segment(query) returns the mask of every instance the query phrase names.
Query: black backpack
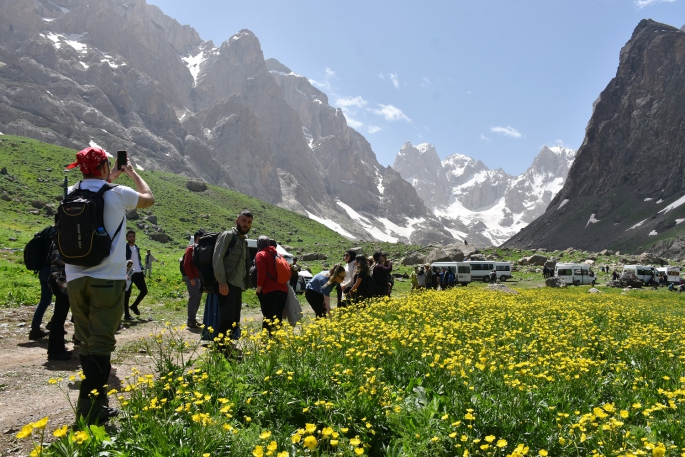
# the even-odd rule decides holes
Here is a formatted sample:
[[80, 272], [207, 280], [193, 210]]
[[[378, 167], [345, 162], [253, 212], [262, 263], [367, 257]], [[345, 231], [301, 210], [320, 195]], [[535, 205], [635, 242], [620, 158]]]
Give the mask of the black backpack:
[[179, 266], [182, 277], [186, 277], [187, 276], [185, 272], [184, 266], [185, 256], [185, 254], [186, 256], [185, 251], [181, 259], [180, 260]]
[[24, 261], [25, 265], [28, 270], [37, 271], [49, 266], [48, 258], [51, 252], [50, 247], [52, 243], [52, 239], [57, 230], [55, 226], [50, 226], [35, 234], [33, 238], [28, 242], [24, 249]]
[[[217, 282], [214, 274], [213, 265], [213, 255], [215, 246], [219, 233], [210, 233], [199, 238], [198, 243], [194, 245], [193, 252], [193, 263], [198, 270], [203, 290], [208, 292], [212, 291], [214, 286]], [[235, 245], [238, 237], [233, 235], [224, 256], [228, 256]]]
[[124, 222], [125, 216], [113, 236], [109, 236], [104, 225], [104, 193], [117, 186], [106, 183], [96, 192], [81, 188], [81, 181], [78, 186], [63, 200], [58, 209], [58, 230], [55, 240], [61, 256], [65, 263], [75, 265], [87, 267], [98, 265], [110, 255], [112, 242], [119, 232]]

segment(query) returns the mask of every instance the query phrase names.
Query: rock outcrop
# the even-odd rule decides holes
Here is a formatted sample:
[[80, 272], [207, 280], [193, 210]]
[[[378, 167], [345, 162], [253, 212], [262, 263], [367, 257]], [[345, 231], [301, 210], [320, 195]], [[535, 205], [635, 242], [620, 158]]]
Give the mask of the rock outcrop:
[[642, 20], [621, 52], [618, 72], [595, 102], [593, 113], [586, 130], [586, 135], [562, 189], [551, 202], [545, 213], [505, 243], [505, 247], [562, 249], [573, 246], [588, 250], [598, 250], [606, 247], [623, 252], [651, 252], [664, 255], [683, 229], [682, 223], [685, 219], [685, 156], [682, 152], [685, 147], [685, 133], [682, 108], [685, 104], [685, 31], [649, 20]]

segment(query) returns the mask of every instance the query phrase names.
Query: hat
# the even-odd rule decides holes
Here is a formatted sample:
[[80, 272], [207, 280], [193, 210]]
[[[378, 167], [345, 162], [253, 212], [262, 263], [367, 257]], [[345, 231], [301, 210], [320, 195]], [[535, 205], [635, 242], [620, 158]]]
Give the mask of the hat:
[[78, 166], [83, 174], [86, 174], [100, 176], [98, 168], [102, 162], [108, 160], [109, 154], [101, 148], [88, 147], [78, 152], [76, 156], [76, 161], [66, 167], [66, 169], [72, 169]]
[[265, 236], [259, 236], [257, 240], [257, 249], [260, 250], [264, 249], [269, 246], [269, 237]]

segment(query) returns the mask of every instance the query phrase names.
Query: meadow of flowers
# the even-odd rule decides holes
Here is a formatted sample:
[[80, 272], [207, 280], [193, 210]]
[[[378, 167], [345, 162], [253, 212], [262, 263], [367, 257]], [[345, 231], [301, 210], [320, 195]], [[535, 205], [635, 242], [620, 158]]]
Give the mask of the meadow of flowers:
[[[169, 326], [149, 339], [150, 353], [155, 355], [159, 373], [153, 376], [134, 372], [120, 391], [111, 393], [123, 410], [115, 430], [58, 428], [54, 444], [34, 450], [34, 455], [237, 456], [443, 456], [535, 456], [618, 455], [685, 456], [685, 374], [683, 370], [685, 337], [685, 301], [677, 294], [659, 292], [587, 294], [587, 289], [537, 289], [511, 294], [472, 288], [417, 293], [338, 311], [329, 319], [308, 322], [292, 332], [289, 327], [270, 338], [253, 330], [243, 337], [244, 361], [228, 361], [212, 347], [195, 353], [182, 338], [182, 329]], [[47, 424], [29, 424], [19, 434], [40, 443]]]

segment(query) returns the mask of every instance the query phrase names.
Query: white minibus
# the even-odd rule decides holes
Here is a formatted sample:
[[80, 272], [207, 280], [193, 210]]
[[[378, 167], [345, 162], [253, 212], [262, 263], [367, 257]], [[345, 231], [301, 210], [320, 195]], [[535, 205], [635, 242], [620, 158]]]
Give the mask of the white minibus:
[[[431, 265], [431, 269], [437, 269], [439, 272], [443, 268], [449, 268], [454, 274], [455, 278], [455, 282], [463, 286], [467, 286], [471, 281], [471, 270], [469, 264], [465, 262], [436, 262]], [[434, 277], [435, 279], [435, 272]]]
[[471, 268], [471, 280], [476, 281], [490, 282], [490, 274], [495, 268], [495, 261], [466, 261], [463, 263], [469, 264]]
[[623, 273], [631, 272], [636, 275], [638, 279], [642, 280], [644, 284], [648, 284], [652, 282], [657, 276], [657, 272], [655, 268], [651, 266], [635, 265], [625, 265], [623, 268]]
[[555, 276], [563, 280], [568, 284], [572, 284], [577, 286], [582, 285], [594, 285], [596, 277], [594, 273], [587, 264], [563, 263], [558, 263], [555, 267]]
[[667, 282], [679, 284], [680, 282], [680, 268], [676, 266], [669, 266], [665, 267], [657, 268], [657, 272], [662, 273], [666, 276]]

